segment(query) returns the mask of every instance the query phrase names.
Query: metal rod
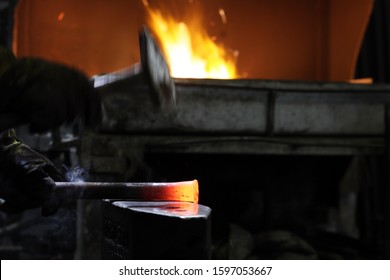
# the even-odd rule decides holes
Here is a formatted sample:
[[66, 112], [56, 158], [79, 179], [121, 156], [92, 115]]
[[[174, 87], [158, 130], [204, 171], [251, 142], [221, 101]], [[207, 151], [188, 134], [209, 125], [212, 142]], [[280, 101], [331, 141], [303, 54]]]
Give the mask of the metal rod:
[[57, 182], [54, 191], [56, 195], [66, 199], [120, 199], [154, 201], [154, 200], [165, 201], [177, 201], [198, 203], [199, 194], [197, 179], [192, 181], [172, 182], [106, 182]]

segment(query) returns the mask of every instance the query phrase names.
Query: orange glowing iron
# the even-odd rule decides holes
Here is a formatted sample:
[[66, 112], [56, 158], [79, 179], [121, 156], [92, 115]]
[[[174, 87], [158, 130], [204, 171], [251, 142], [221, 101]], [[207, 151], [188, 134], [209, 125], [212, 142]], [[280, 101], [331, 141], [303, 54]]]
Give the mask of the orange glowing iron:
[[197, 179], [192, 181], [172, 182], [139, 182], [135, 183], [123, 182], [56, 182], [56, 185], [54, 189], [55, 195], [67, 199], [71, 198], [76, 199], [117, 199], [130, 200], [153, 201], [172, 201], [198, 203], [199, 196], [198, 183]]

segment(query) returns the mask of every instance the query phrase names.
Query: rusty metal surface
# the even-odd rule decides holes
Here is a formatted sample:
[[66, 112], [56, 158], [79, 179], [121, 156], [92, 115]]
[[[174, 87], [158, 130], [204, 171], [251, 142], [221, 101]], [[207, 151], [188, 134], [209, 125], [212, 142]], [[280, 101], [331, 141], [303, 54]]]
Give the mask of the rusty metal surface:
[[376, 92], [322, 92], [282, 92], [276, 91], [275, 96], [274, 121], [273, 133], [278, 134], [311, 135], [384, 135], [384, 109], [386, 104], [390, 99], [390, 92], [386, 93]]
[[[83, 137], [81, 155], [82, 165], [95, 174], [112, 174], [124, 180], [130, 180], [137, 168], [144, 166], [143, 159], [144, 153], [166, 153], [211, 154], [271, 155], [380, 155], [384, 153], [384, 139], [379, 137], [358, 137], [354, 138], [344, 137], [329, 138], [325, 137], [277, 137], [243, 136], [202, 136], [180, 135], [130, 135], [95, 134]], [[111, 159], [106, 162], [124, 162], [123, 168], [115, 170], [110, 164], [101, 164], [106, 158]]]
[[343, 136], [382, 136], [384, 132], [384, 106], [390, 102], [390, 87], [386, 85], [362, 85], [342, 83], [324, 83], [246, 80], [204, 80], [176, 79], [177, 106], [172, 110], [162, 112], [154, 109], [145, 88], [125, 85], [121, 86], [110, 85], [101, 88], [107, 115], [102, 131], [111, 133], [144, 132], [190, 133], [264, 135]]
[[147, 88], [124, 88], [112, 90], [111, 85], [101, 89], [106, 112], [106, 119], [102, 127], [102, 131], [107, 132], [116, 132], [120, 133], [146, 131], [151, 132], [217, 132], [238, 131], [252, 133], [258, 130], [264, 131], [266, 127], [266, 92], [260, 92], [253, 90], [243, 91], [239, 89], [219, 88], [207, 88], [187, 87], [184, 89], [176, 85], [177, 95], [177, 105], [171, 110], [156, 110], [151, 101], [148, 95]]

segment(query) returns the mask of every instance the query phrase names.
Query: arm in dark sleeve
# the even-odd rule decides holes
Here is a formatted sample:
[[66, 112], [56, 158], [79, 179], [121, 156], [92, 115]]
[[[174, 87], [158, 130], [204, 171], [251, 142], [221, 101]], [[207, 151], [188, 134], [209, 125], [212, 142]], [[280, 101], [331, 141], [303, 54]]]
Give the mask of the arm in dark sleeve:
[[56, 211], [56, 207], [51, 200], [54, 182], [62, 179], [61, 174], [47, 158], [33, 150], [17, 138], [13, 130], [3, 132], [0, 138], [0, 196], [1, 200], [0, 210], [7, 213], [19, 213], [27, 209], [37, 208], [42, 207], [42, 214], [46, 216], [51, 214]]

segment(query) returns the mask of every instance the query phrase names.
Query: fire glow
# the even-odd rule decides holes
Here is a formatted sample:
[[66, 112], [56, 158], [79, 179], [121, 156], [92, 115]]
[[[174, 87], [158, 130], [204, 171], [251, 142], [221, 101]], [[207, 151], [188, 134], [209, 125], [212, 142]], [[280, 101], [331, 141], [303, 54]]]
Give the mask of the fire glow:
[[153, 186], [144, 189], [143, 195], [145, 200], [150, 200], [150, 201], [154, 200], [173, 201], [185, 202], [198, 203], [199, 199], [199, 189], [197, 180], [193, 180], [191, 181], [176, 182], [166, 183], [154, 183]]
[[[234, 57], [227, 52], [224, 48], [216, 44], [202, 27], [200, 18], [192, 18], [190, 24], [177, 21], [172, 17], [164, 17], [159, 11], [151, 9], [149, 5], [145, 5], [149, 16], [149, 26], [160, 43], [170, 68], [171, 76], [179, 78], [204, 78], [229, 79], [237, 77]], [[224, 13], [225, 21], [226, 17]]]

